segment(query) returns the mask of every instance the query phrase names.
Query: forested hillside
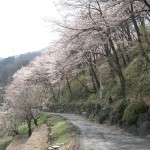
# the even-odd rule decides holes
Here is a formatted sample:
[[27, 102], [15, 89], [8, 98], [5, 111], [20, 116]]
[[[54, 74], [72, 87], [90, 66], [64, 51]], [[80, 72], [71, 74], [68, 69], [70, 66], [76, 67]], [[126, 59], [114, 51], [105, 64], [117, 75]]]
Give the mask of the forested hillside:
[[0, 59], [0, 85], [6, 85], [10, 80], [11, 82], [12, 75], [18, 70], [22, 67], [27, 66], [31, 60], [32, 60], [36, 57], [41, 55], [41, 52], [31, 52], [29, 53], [23, 54], [18, 56], [14, 56], [2, 59]]
[[31, 61], [36, 57], [41, 55], [41, 54], [40, 50], [39, 52], [32, 52], [24, 54], [18, 55], [19, 56], [14, 56], [6, 58], [0, 59], [0, 102], [3, 101], [3, 97], [5, 92], [4, 93], [5, 89], [5, 86], [12, 81], [12, 77], [14, 73], [22, 67], [24, 67], [28, 65], [30, 61]]
[[[27, 66], [20, 69], [14, 74], [12, 82], [7, 88], [4, 108], [12, 108], [7, 110], [8, 121], [10, 116], [19, 124], [22, 118], [27, 122], [30, 133], [31, 131], [31, 120], [37, 120], [38, 114], [34, 114], [35, 118], [33, 116], [32, 108], [44, 108], [53, 103], [54, 104], [74, 103], [83, 106], [89, 105], [89, 110], [93, 104], [98, 104], [102, 107], [108, 108], [114, 114], [118, 117], [116, 123], [122, 125], [135, 123], [140, 113], [148, 112], [148, 107], [150, 104], [150, 48], [150, 3], [146, 0], [117, 0], [101, 1], [95, 0], [91, 1], [87, 0], [69, 0], [71, 1], [63, 0], [58, 3], [57, 5], [64, 17], [60, 22], [54, 20], [52, 21], [61, 36], [51, 47], [47, 48], [42, 55], [31, 62]], [[92, 117], [106, 118], [96, 112]], [[13, 61], [11, 57], [10, 61]]]

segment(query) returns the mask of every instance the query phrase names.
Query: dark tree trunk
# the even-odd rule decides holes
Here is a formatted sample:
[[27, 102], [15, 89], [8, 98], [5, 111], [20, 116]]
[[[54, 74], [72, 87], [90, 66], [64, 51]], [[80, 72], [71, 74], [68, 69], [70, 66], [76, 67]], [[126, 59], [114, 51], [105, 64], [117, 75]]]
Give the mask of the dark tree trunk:
[[97, 92], [97, 90], [94, 78], [90, 68], [89, 67], [89, 72], [91, 79], [94, 91]]
[[90, 53], [88, 57], [85, 53], [85, 56], [88, 62], [89, 68], [90, 66], [91, 73], [91, 77], [94, 79], [97, 89], [100, 89], [100, 82], [97, 76], [96, 69], [97, 69], [96, 64], [92, 61], [92, 57]]
[[150, 9], [150, 4], [147, 0], [143, 0], [146, 6]]
[[104, 47], [107, 59], [106, 60], [108, 63], [110, 69], [110, 73], [114, 82], [115, 83], [116, 83], [115, 78], [115, 70], [114, 72], [115, 68], [114, 66], [113, 63], [114, 65], [112, 58], [112, 56], [108, 47], [108, 44], [104, 44]]
[[71, 98], [72, 96], [72, 91], [71, 86], [68, 79], [67, 75], [66, 74], [66, 79], [68, 87], [68, 88], [70, 92]]
[[125, 24], [126, 31], [128, 38], [128, 42], [132, 42], [132, 37], [130, 33], [130, 29], [128, 23], [126, 21]]
[[122, 95], [123, 100], [125, 100], [126, 96], [126, 82], [124, 77], [121, 71], [119, 70], [118, 69], [118, 74], [120, 82], [121, 88], [120, 94]]
[[118, 75], [120, 81], [121, 89], [121, 93], [119, 94], [121, 94], [123, 99], [125, 100], [126, 96], [126, 82], [122, 72], [121, 66], [119, 60], [118, 55], [115, 49], [113, 42], [111, 38], [109, 38], [109, 42], [112, 49], [115, 60], [116, 68], [116, 72]]
[[91, 91], [88, 87], [88, 86], [83, 83], [82, 84], [82, 80], [81, 82], [78, 77], [75, 77], [79, 82], [85, 89], [88, 93], [95, 93], [95, 91]]
[[122, 59], [123, 65], [125, 68], [127, 65], [126, 60], [119, 45], [118, 46], [118, 53], [119, 51]]
[[56, 95], [53, 89], [52, 85], [50, 85], [50, 89], [53, 96], [54, 101], [57, 101]]
[[38, 126], [37, 118], [35, 117], [34, 116], [31, 112], [31, 115], [35, 125]]
[[150, 43], [146, 29], [145, 20], [145, 18], [143, 17], [141, 17], [140, 20], [143, 31], [144, 34], [143, 35], [145, 39], [145, 40], [150, 47]]
[[131, 11], [130, 9], [131, 13], [131, 18], [136, 31], [139, 45], [141, 55], [145, 58], [147, 62], [150, 62], [150, 60], [144, 49], [144, 48], [142, 44], [142, 38], [139, 27], [138, 26], [137, 22], [133, 13], [133, 7], [131, 3]]
[[31, 120], [32, 119], [28, 119], [27, 121], [28, 129], [28, 136], [30, 137], [32, 133]]
[[37, 127], [38, 125], [37, 119], [33, 118], [34, 123]]
[[127, 49], [124, 45], [123, 43], [123, 49], [124, 49], [127, 62], [129, 64], [131, 61], [130, 57], [127, 51]]

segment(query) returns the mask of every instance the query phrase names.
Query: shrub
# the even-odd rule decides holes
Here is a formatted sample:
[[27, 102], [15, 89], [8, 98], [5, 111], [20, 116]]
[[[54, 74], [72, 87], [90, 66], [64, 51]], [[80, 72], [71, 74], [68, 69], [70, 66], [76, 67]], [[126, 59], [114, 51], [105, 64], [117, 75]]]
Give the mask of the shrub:
[[105, 114], [100, 114], [99, 117], [99, 123], [103, 123], [107, 118], [107, 115]]
[[113, 110], [114, 113], [119, 115], [119, 119], [121, 119], [124, 113], [125, 109], [126, 109], [128, 104], [127, 105], [127, 101], [124, 101], [122, 100], [118, 103], [117, 104]]
[[124, 112], [123, 119], [124, 122], [128, 124], [134, 124], [137, 120], [138, 117], [140, 113], [142, 113], [146, 112], [148, 108], [144, 101], [142, 100], [138, 101], [134, 101], [130, 103], [127, 107]]

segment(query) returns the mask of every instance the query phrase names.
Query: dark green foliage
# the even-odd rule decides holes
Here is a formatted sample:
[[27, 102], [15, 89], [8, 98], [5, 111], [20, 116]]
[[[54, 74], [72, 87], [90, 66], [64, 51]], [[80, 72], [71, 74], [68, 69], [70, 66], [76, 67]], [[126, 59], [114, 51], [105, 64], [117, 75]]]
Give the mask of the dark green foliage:
[[102, 114], [100, 113], [98, 118], [99, 120], [98, 119], [99, 123], [103, 123], [108, 117], [108, 115], [107, 114], [103, 114], [102, 112]]
[[125, 70], [125, 74], [127, 86], [127, 93], [130, 97], [134, 98], [138, 98], [143, 97], [150, 96], [150, 91], [149, 93], [150, 89], [150, 65], [146, 63], [146, 62], [143, 58], [139, 57], [137, 58], [133, 61], [132, 62]]
[[113, 111], [114, 113], [119, 115], [119, 119], [121, 119], [124, 113], [125, 109], [126, 109], [128, 104], [127, 103], [126, 101], [121, 100], [121, 102], [120, 100], [114, 108]]

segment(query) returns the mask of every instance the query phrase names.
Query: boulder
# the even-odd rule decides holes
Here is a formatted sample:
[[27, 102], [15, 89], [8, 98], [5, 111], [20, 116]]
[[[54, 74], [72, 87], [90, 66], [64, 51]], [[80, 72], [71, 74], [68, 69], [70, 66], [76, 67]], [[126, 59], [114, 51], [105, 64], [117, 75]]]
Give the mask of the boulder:
[[138, 127], [142, 125], [144, 123], [142, 122], [149, 121], [149, 118], [148, 113], [141, 113], [138, 118], [137, 121], [137, 125]]
[[138, 133], [138, 128], [134, 125], [132, 125], [128, 127], [127, 132], [131, 133], [132, 134], [137, 135]]
[[115, 124], [119, 122], [117, 121], [119, 121], [117, 116], [115, 115], [111, 115], [109, 118], [109, 123], [110, 125], [114, 125]]
[[142, 123], [138, 129], [138, 134], [141, 136], [145, 136], [150, 134], [150, 121], [146, 121]]

